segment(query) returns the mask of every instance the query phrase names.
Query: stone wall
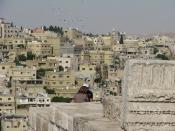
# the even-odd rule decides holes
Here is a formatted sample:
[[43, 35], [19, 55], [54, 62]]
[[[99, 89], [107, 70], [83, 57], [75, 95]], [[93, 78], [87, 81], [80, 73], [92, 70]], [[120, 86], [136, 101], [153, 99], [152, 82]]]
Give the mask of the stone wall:
[[121, 119], [121, 109], [122, 101], [121, 96], [116, 97], [106, 96], [103, 101], [103, 111], [104, 117], [117, 122], [120, 123]]
[[175, 61], [148, 60], [131, 60], [126, 63], [124, 74], [124, 78], [122, 86], [122, 96], [110, 97], [112, 96], [105, 96], [103, 99], [103, 108], [101, 103], [62, 103], [52, 104], [52, 106], [48, 108], [30, 108], [30, 131], [175, 131]]
[[128, 131], [138, 131], [142, 130], [151, 131], [175, 131], [175, 61], [145, 60], [132, 60], [127, 63], [125, 70], [125, 74], [122, 93], [122, 112], [121, 116], [122, 122], [122, 126]]
[[30, 108], [29, 119], [30, 121], [29, 126], [30, 124], [29, 130], [32, 131], [108, 131], [106, 130], [113, 131], [121, 131], [119, 124], [117, 122], [111, 121], [103, 117], [103, 111], [102, 104], [100, 103], [59, 103], [57, 104], [52, 104], [52, 106], [48, 108], [42, 108], [44, 109], [38, 108]]

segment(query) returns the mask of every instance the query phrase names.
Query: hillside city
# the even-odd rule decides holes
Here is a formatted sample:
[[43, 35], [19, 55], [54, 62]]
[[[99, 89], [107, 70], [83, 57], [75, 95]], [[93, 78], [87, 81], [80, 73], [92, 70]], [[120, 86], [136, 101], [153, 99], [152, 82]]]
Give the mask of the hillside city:
[[[75, 95], [83, 84], [87, 84], [93, 93], [93, 98], [92, 103], [98, 103], [103, 102], [104, 96], [108, 96], [111, 98], [122, 97], [122, 86], [125, 64], [126, 66], [126, 61], [133, 59], [144, 60], [175, 60], [175, 37], [171, 33], [150, 35], [150, 36], [135, 35], [113, 29], [110, 33], [104, 34], [85, 33], [75, 28], [64, 28], [54, 25], [39, 27], [31, 29], [21, 26], [16, 26], [14, 22], [9, 21], [4, 18], [0, 18], [0, 122], [1, 131], [29, 131], [29, 127], [30, 108], [34, 110], [42, 111], [57, 103], [68, 103], [72, 104], [72, 100]], [[42, 131], [48, 131], [43, 129]]]

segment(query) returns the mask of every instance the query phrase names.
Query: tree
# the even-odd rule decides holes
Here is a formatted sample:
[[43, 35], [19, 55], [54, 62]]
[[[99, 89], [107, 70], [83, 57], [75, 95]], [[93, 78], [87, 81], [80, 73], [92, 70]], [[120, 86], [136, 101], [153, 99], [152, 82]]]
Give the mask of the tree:
[[47, 31], [47, 27], [45, 26], [43, 26], [43, 30], [46, 31]]
[[22, 55], [18, 55], [17, 57], [18, 61], [26, 61], [27, 59], [27, 58], [23, 53]]
[[37, 77], [38, 79], [44, 77], [45, 75], [46, 70], [41, 68], [42, 69], [37, 70], [37, 73], [36, 71]]
[[45, 26], [42, 28], [46, 31], [47, 30], [52, 31], [58, 34], [63, 35], [64, 34], [63, 29], [63, 28], [58, 26], [54, 26], [50, 25], [48, 28]]
[[19, 47], [21, 49], [26, 47], [22, 44], [20, 44], [16, 46]]
[[45, 86], [44, 88], [48, 94], [56, 94], [54, 89], [49, 89]]
[[40, 79], [45, 76], [46, 71], [53, 71], [53, 69], [45, 69], [41, 68], [37, 70], [36, 75], [37, 73], [37, 78]]
[[52, 102], [63, 102], [70, 103], [72, 100], [72, 98], [65, 98], [61, 96], [59, 97], [60, 96], [56, 96], [52, 98], [51, 101]]
[[162, 60], [168, 60], [170, 59], [166, 56], [164, 55], [166, 54], [159, 54], [155, 57]]
[[124, 44], [123, 35], [120, 36], [120, 41], [119, 42], [120, 44]]
[[27, 60], [31, 60], [35, 59], [35, 55], [33, 54], [31, 53], [33, 52], [27, 52]]
[[156, 54], [160, 51], [156, 48], [154, 48], [153, 53]]

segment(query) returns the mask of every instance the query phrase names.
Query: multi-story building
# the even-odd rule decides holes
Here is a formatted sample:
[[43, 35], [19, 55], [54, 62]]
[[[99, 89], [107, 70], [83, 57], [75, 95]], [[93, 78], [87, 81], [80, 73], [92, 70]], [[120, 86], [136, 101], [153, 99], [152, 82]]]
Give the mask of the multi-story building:
[[0, 38], [5, 38], [16, 37], [20, 37], [24, 36], [22, 29], [17, 27], [13, 25], [13, 23], [6, 22], [3, 18], [0, 18]]
[[96, 65], [88, 64], [81, 64], [79, 68], [79, 71], [84, 72], [90, 72], [94, 73], [96, 70]]
[[74, 45], [72, 43], [66, 42], [64, 44], [63, 42], [60, 46], [60, 56], [71, 57], [75, 56], [74, 55]]
[[26, 108], [31, 107], [46, 107], [50, 106], [51, 101], [49, 97], [48, 97], [46, 93], [37, 93], [37, 95], [22, 94], [19, 96], [17, 96], [16, 105], [17, 103], [18, 108], [23, 107], [28, 107]]
[[59, 66], [63, 67], [64, 71], [74, 70], [78, 70], [78, 59], [74, 57], [75, 58], [65, 57], [58, 57], [59, 62], [58, 63]]
[[3, 116], [1, 119], [1, 131], [28, 131], [28, 118], [24, 116], [11, 115], [9, 116]]
[[50, 44], [48, 43], [36, 41], [33, 41], [28, 43], [28, 47], [35, 56], [36, 54], [36, 57], [38, 57], [51, 56], [52, 54], [52, 48]]
[[16, 66], [18, 67], [14, 68], [13, 68], [10, 70], [9, 71], [7, 74], [7, 76], [13, 80], [36, 80], [36, 68], [34, 67], [29, 68], [31, 67]]
[[70, 29], [66, 29], [64, 32], [64, 36], [69, 38], [71, 40], [81, 39], [83, 34], [77, 29], [75, 29], [69, 28]]
[[2, 74], [6, 75], [9, 71], [11, 69], [16, 67], [15, 63], [9, 62], [1, 62], [0, 65], [0, 70], [1, 74]]
[[75, 73], [73, 71], [69, 72], [58, 72], [54, 71], [56, 72], [47, 71], [44, 79], [45, 83], [45, 86], [50, 89], [54, 89], [56, 93], [57, 94], [62, 96], [66, 96], [71, 97], [77, 92], [77, 89], [75, 87]]
[[9, 114], [7, 115], [11, 114], [15, 114], [15, 101], [14, 97], [8, 94], [0, 94], [0, 114]]
[[81, 62], [84, 63], [100, 64], [108, 64], [108, 65], [112, 64], [113, 56], [113, 52], [111, 51], [107, 51], [99, 50], [101, 51], [96, 50], [92, 50], [90, 51], [86, 51], [82, 52], [81, 58]]

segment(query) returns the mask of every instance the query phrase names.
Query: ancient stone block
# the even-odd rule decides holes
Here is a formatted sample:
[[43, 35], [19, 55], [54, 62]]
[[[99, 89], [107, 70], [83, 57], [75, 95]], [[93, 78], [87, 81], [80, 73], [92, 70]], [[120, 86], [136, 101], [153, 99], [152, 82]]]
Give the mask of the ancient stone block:
[[125, 69], [123, 85], [122, 90], [122, 113], [121, 118], [122, 122], [122, 126], [125, 130], [130, 131], [144, 130], [149, 131], [175, 131], [175, 61], [148, 60], [131, 60], [127, 62]]

